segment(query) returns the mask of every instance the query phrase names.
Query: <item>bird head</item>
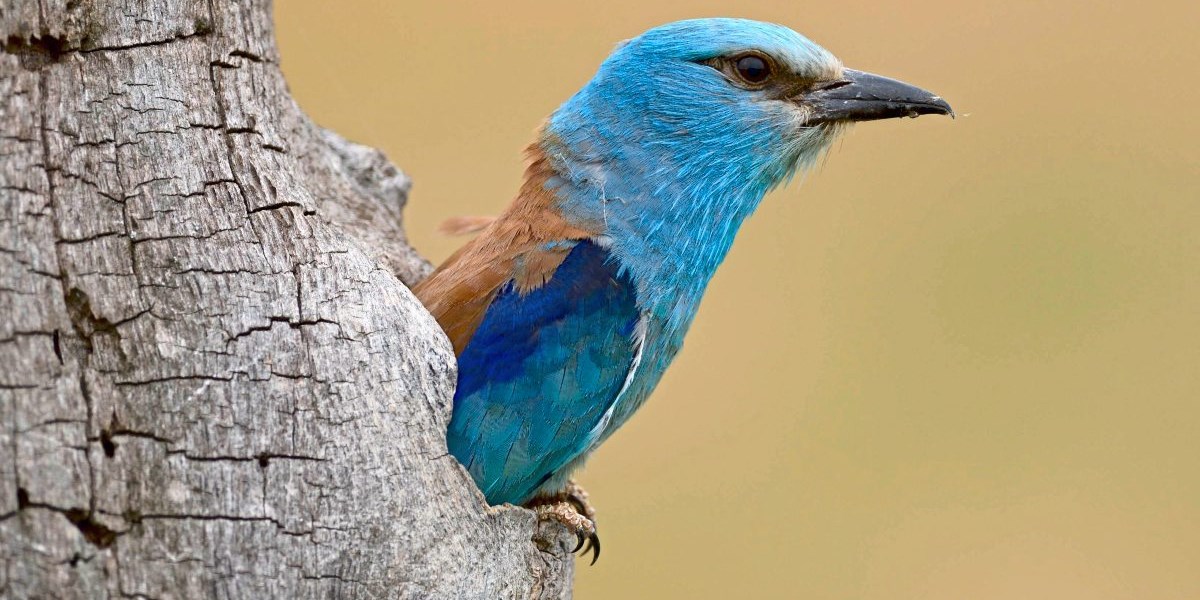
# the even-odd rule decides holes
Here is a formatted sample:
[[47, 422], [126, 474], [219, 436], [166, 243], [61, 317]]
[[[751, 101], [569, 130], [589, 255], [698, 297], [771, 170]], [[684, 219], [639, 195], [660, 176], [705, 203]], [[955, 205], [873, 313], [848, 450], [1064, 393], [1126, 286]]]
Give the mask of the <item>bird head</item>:
[[787, 27], [749, 20], [720, 18], [679, 21], [654, 28], [617, 46], [589, 83], [551, 115], [538, 144], [557, 174], [546, 186], [555, 190], [569, 219], [598, 225], [628, 254], [648, 254], [667, 262], [671, 252], [687, 252], [686, 263], [695, 265], [698, 251], [709, 257], [696, 267], [711, 273], [723, 257], [742, 219], [752, 212], [766, 192], [790, 179], [797, 170], [813, 164], [847, 125], [859, 121], [928, 114], [953, 114], [949, 105], [938, 96], [902, 82], [845, 68], [832, 54]]

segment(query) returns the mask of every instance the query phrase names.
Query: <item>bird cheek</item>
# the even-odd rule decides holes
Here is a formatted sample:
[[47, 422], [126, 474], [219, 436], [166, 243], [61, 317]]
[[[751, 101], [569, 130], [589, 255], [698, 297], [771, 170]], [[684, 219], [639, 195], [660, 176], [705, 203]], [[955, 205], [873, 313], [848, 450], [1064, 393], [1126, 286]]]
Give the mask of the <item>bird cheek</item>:
[[798, 136], [804, 134], [807, 128], [809, 119], [812, 114], [812, 110], [808, 105], [792, 101], [781, 102], [784, 106], [780, 116], [781, 124], [778, 126], [790, 136]]

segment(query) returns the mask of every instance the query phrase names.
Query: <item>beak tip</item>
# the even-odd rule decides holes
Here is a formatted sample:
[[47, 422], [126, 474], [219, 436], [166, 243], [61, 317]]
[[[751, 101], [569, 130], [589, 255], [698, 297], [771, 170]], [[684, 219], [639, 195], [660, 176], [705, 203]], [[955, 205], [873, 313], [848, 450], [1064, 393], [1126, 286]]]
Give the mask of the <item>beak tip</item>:
[[941, 110], [941, 114], [948, 116], [952, 119], [956, 119], [956, 113], [946, 100], [939, 96], [934, 96], [932, 99], [935, 106]]

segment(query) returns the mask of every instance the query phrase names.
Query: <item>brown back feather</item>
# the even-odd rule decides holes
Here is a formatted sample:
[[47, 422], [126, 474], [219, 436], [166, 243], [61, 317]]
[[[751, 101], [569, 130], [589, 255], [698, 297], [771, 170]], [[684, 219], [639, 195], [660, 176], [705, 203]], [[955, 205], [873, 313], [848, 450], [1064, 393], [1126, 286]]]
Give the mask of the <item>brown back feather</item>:
[[414, 289], [417, 296], [438, 321], [449, 337], [457, 356], [461, 353], [478, 327], [497, 292], [511, 279], [520, 293], [526, 293], [545, 284], [566, 257], [570, 248], [558, 246], [546, 247], [549, 242], [588, 239], [600, 233], [569, 225], [556, 207], [553, 193], [543, 187], [553, 171], [539, 145], [535, 143], [527, 150], [531, 161], [526, 173], [525, 181], [515, 200], [505, 212], [484, 228], [478, 236], [457, 251]]

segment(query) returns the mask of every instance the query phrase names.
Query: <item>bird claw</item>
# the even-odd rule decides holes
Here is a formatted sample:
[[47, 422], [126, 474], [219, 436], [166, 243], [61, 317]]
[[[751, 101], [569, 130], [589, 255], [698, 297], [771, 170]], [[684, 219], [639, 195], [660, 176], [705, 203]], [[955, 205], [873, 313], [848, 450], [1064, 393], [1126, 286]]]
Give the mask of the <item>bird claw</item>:
[[533, 509], [541, 521], [554, 521], [564, 526], [576, 535], [578, 542], [572, 553], [583, 551], [584, 557], [590, 549], [595, 549], [595, 554], [592, 561], [593, 565], [599, 554], [599, 541], [593, 521], [582, 514], [578, 507], [573, 502], [566, 500], [562, 500], [554, 502], [535, 505]]
[[573, 552], [579, 552], [582, 557], [585, 557], [590, 550], [594, 553], [589, 565], [594, 565], [600, 554], [600, 543], [597, 531], [595, 527], [596, 517], [596, 511], [589, 501], [589, 493], [572, 479], [568, 481], [566, 488], [562, 491], [562, 496], [582, 515], [593, 523], [593, 531], [585, 537], [579, 534], [580, 541], [576, 548]]
[[588, 566], [594, 565], [600, 554], [600, 544], [598, 535], [595, 531], [586, 535], [582, 532], [576, 532], [578, 542], [576, 546], [572, 551], [573, 554], [578, 553], [585, 559], [589, 551], [594, 551], [592, 559]]
[[598, 559], [600, 554], [600, 543], [598, 535], [594, 530], [593, 533], [587, 536], [587, 545], [582, 546], [582, 550], [580, 552], [580, 557], [585, 557], [590, 550], [594, 551], [592, 559], [589, 564], [589, 566], [594, 565]]
[[571, 480], [561, 493], [541, 501], [535, 501], [531, 507], [536, 513], [539, 519], [545, 521], [555, 521], [576, 534], [578, 542], [572, 553], [580, 553], [584, 558], [590, 550], [594, 554], [590, 564], [595, 564], [600, 554], [600, 544], [595, 525], [595, 511], [588, 501], [587, 491]]

